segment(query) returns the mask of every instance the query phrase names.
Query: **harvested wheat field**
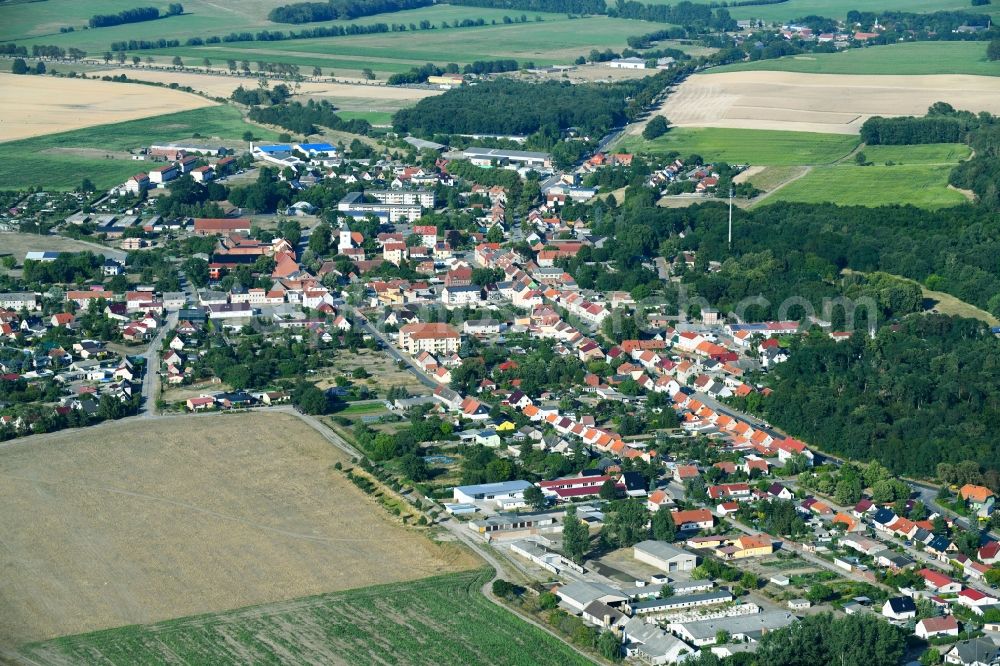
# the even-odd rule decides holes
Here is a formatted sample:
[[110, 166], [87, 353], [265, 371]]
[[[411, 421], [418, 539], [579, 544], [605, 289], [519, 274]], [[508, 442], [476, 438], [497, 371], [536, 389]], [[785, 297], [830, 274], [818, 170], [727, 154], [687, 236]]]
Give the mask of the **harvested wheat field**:
[[[409, 106], [426, 97], [438, 95], [441, 91], [373, 85], [360, 82], [356, 84], [315, 81], [303, 81], [298, 92], [300, 96], [320, 99], [341, 100], [360, 99], [375, 103], [384, 102], [395, 107]], [[99, 73], [103, 75], [117, 76], [123, 74], [129, 78], [161, 83], [176, 83], [215, 97], [227, 97], [238, 87], [257, 88], [257, 77], [237, 77], [226, 74], [141, 68], [121, 68]], [[271, 85], [281, 82], [275, 79]]]
[[0, 141], [7, 141], [182, 111], [215, 105], [214, 103], [196, 95], [168, 89], [95, 80], [60, 78], [48, 76], [18, 76], [10, 74], [0, 74], [0, 90], [5, 91], [0, 97]]
[[1000, 112], [1000, 77], [960, 75], [937, 75], [917, 76], [813, 74], [766, 71], [745, 71], [693, 75], [678, 87], [659, 112], [667, 117], [672, 125], [686, 127], [721, 127], [741, 129], [791, 130], [825, 133], [857, 134], [865, 120], [872, 115], [922, 115], [933, 102], [946, 101], [961, 110]]
[[289, 414], [260, 413], [137, 420], [80, 431], [32, 437], [0, 445], [0, 500], [5, 510], [0, 526], [0, 652], [31, 641], [135, 623], [155, 621], [472, 568], [478, 564], [472, 555], [454, 545], [439, 545], [394, 520], [331, 466], [346, 458], [300, 420]]

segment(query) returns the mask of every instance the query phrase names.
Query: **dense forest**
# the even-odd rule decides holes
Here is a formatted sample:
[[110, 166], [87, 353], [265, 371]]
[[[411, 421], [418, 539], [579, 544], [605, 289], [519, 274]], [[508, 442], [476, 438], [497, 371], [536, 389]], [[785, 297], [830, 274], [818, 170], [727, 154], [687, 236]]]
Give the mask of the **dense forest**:
[[[736, 262], [746, 255], [768, 253], [789, 269], [783, 280], [806, 283], [835, 280], [844, 268], [862, 272], [880, 271], [916, 280], [932, 289], [946, 292], [1000, 316], [1000, 266], [994, 259], [1000, 255], [1000, 227], [990, 209], [968, 205], [931, 212], [906, 206], [860, 207], [840, 207], [830, 204], [805, 204], [775, 203], [759, 210], [734, 212], [734, 252], [728, 251], [726, 235], [726, 208], [719, 203], [674, 210], [642, 210], [641, 217], [632, 216], [629, 225], [647, 225], [661, 237], [674, 234], [663, 249], [667, 253], [683, 250], [698, 250], [700, 263], [712, 260], [724, 261], [733, 255]], [[706, 289], [706, 297], [731, 295], [736, 298], [751, 292], [738, 283], [746, 278], [737, 273], [728, 285], [723, 277], [693, 278], [694, 283]], [[756, 293], [783, 293], [782, 288], [765, 279]], [[677, 235], [686, 229], [684, 239]]]
[[299, 102], [284, 103], [266, 107], [252, 107], [248, 115], [254, 121], [283, 127], [297, 133], [308, 135], [317, 133], [317, 125], [330, 129], [365, 135], [372, 129], [368, 121], [361, 119], [344, 120], [335, 113], [335, 107], [326, 100], [319, 101], [310, 100], [304, 105]]
[[562, 82], [533, 83], [510, 80], [487, 81], [478, 85], [453, 89], [442, 95], [423, 99], [412, 108], [400, 110], [393, 116], [393, 124], [397, 131], [430, 137], [435, 133], [481, 133], [505, 135], [529, 135], [547, 126], [563, 130], [573, 127], [593, 136], [601, 136], [613, 127], [624, 125], [637, 115], [668, 84], [679, 76], [678, 72], [662, 72], [646, 79], [606, 85], [574, 85]]
[[861, 460], [876, 459], [895, 471], [933, 476], [938, 462], [955, 463], [971, 460], [986, 468], [1000, 469], [1000, 450], [996, 449], [994, 433], [1000, 425], [1000, 349], [987, 327], [978, 321], [934, 315], [908, 317], [898, 328], [883, 327], [873, 339], [859, 332], [847, 342], [836, 342], [819, 333], [796, 344], [790, 360], [775, 367], [768, 382], [774, 392], [760, 402], [763, 414], [776, 424], [834, 454]]
[[275, 7], [268, 13], [268, 19], [274, 22], [298, 24], [323, 21], [340, 20], [420, 8], [433, 4], [433, 0], [330, 0], [326, 2], [303, 2]]

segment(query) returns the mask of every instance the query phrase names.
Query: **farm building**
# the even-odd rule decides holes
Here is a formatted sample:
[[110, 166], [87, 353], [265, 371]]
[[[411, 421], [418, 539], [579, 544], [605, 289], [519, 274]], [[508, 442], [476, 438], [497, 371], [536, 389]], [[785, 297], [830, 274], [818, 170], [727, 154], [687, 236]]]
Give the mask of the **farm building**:
[[656, 567], [666, 572], [687, 571], [694, 569], [697, 564], [697, 557], [689, 552], [665, 542], [651, 540], [647, 540], [634, 545], [634, 555], [635, 559]]

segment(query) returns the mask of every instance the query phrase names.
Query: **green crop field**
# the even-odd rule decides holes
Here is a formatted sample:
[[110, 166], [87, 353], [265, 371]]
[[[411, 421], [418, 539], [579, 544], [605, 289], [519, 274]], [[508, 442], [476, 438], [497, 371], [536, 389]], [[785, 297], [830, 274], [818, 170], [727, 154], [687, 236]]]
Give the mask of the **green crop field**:
[[[52, 189], [74, 189], [86, 176], [99, 188], [110, 187], [145, 169], [145, 165], [122, 156], [121, 152], [160, 142], [178, 142], [195, 137], [216, 138], [222, 141], [240, 141], [244, 131], [251, 130], [259, 138], [271, 140], [278, 138], [275, 132], [244, 122], [239, 111], [233, 107], [222, 105], [162, 116], [158, 116], [115, 124], [102, 125], [45, 136], [0, 143], [0, 184], [13, 189], [37, 185]], [[102, 155], [101, 150], [115, 157], [110, 159]]]
[[832, 74], [924, 75], [937, 74], [963, 74], [1000, 76], [1000, 62], [986, 61], [987, 42], [917, 42], [853, 49], [831, 54], [810, 54], [735, 64], [712, 69], [711, 72], [756, 70]]
[[642, 153], [661, 154], [676, 151], [682, 156], [699, 154], [707, 161], [724, 161], [728, 163], [779, 166], [830, 164], [848, 155], [859, 144], [859, 139], [852, 135], [810, 133], [787, 131], [729, 129], [725, 128], [674, 128], [664, 135], [650, 142], [639, 136], [629, 136], [616, 148], [621, 151]]
[[948, 175], [952, 167], [948, 165], [874, 166], [863, 167], [845, 164], [831, 167], [817, 167], [805, 176], [788, 184], [775, 192], [766, 202], [787, 201], [811, 203], [830, 202], [842, 205], [876, 206], [894, 204], [911, 204], [918, 207], [931, 209], [960, 204], [966, 201], [962, 193], [947, 188]]
[[464, 666], [468, 664], [567, 666], [590, 664], [571, 648], [488, 601], [480, 592], [481, 585], [490, 578], [488, 569], [427, 578], [407, 583], [375, 586], [220, 613], [191, 617], [144, 626], [136, 625], [22, 646], [21, 653], [41, 663], [162, 664], [170, 663], [203, 664], [296, 663], [406, 664], [416, 666]]
[[[92, 14], [120, 11], [118, 0], [100, 0], [85, 4], [70, 0], [49, 0], [14, 5], [4, 11], [7, 20], [0, 28], [0, 41], [17, 41], [20, 45], [47, 44], [84, 49], [89, 57], [100, 58], [113, 42], [131, 39], [152, 40], [164, 37], [182, 40], [245, 31], [256, 32], [263, 29], [288, 31], [337, 25], [385, 23], [411, 26], [427, 21], [438, 28], [432, 32], [420, 30], [318, 39], [211, 44], [198, 47], [186, 46], [160, 51], [135, 52], [143, 57], [152, 56], [163, 63], [178, 55], [197, 66], [206, 56], [216, 63], [230, 59], [295, 64], [305, 67], [316, 65], [338, 72], [346, 70], [355, 73], [368, 66], [381, 75], [405, 71], [415, 65], [509, 58], [541, 64], [567, 63], [595, 48], [625, 48], [627, 37], [665, 26], [601, 16], [573, 20], [562, 14], [530, 12], [442, 4], [413, 10], [375, 15], [352, 20], [311, 23], [306, 26], [272, 23], [265, 18], [269, 9], [284, 2], [277, 0], [254, 0], [240, 3], [238, 10], [209, 0], [192, 0], [184, 5], [184, 15], [101, 29], [82, 29]], [[467, 19], [483, 19], [487, 25], [464, 28], [440, 28], [443, 22], [453, 23]], [[527, 16], [528, 24], [503, 24], [504, 17]], [[60, 28], [74, 26], [74, 32], [60, 33]]]
[[[410, 12], [416, 21], [432, 12], [450, 12], [465, 18], [475, 18], [490, 12], [496, 13], [497, 25], [388, 33], [327, 38], [188, 46], [142, 52], [164, 62], [179, 54], [187, 64], [198, 65], [205, 56], [218, 63], [230, 59], [295, 64], [305, 68], [317, 65], [340, 74], [342, 70], [357, 71], [368, 66], [380, 75], [404, 71], [428, 62], [443, 64], [450, 62], [465, 64], [478, 60], [514, 59], [539, 65], [566, 64], [594, 49], [624, 49], [628, 37], [651, 30], [654, 24], [599, 16], [570, 20], [561, 15], [543, 14], [540, 23], [532, 20], [522, 24], [504, 24], [498, 19], [503, 12], [466, 7], [433, 7]], [[382, 19], [388, 21], [392, 15], [380, 15]]]
[[968, 158], [971, 154], [971, 149], [966, 144], [924, 144], [922, 145], [883, 145], [865, 146], [861, 149], [868, 161], [876, 165], [880, 165], [890, 162], [901, 165], [924, 164], [953, 164]]

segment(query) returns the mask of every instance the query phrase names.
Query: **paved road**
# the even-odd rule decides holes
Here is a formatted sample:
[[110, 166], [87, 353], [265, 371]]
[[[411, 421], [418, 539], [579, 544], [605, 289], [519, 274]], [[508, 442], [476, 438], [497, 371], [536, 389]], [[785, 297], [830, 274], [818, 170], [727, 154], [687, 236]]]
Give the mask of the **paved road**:
[[142, 355], [146, 363], [142, 385], [142, 394], [143, 398], [139, 414], [143, 418], [150, 418], [156, 414], [156, 406], [159, 390], [160, 349], [163, 341], [168, 333], [176, 328], [178, 321], [178, 311], [168, 314], [165, 324], [159, 327], [157, 334], [150, 342], [146, 352]]
[[386, 353], [396, 361], [404, 363], [409, 371], [423, 384], [432, 390], [442, 386], [429, 376], [407, 355], [398, 350], [388, 338], [371, 324], [365, 316], [353, 308], [354, 320], [364, 333], [371, 335], [382, 344]]

